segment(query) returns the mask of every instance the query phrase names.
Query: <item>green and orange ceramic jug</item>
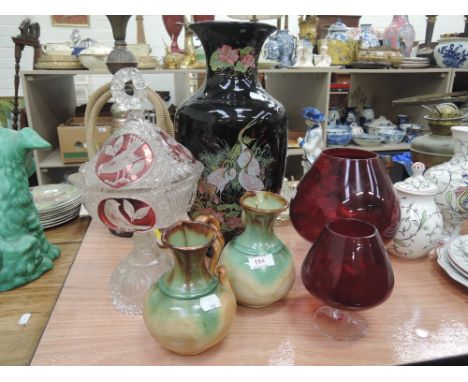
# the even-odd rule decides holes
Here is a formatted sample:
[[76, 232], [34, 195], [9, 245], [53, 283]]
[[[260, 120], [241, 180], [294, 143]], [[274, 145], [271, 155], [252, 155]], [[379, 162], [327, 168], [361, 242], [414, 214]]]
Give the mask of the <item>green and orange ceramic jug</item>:
[[[162, 243], [172, 250], [175, 260], [175, 264], [173, 270], [167, 273], [146, 292], [143, 310], [144, 322], [149, 331], [162, 347], [183, 355], [193, 355], [203, 352], [221, 341], [226, 335], [233, 321], [236, 310], [236, 300], [228, 280], [225, 268], [217, 265], [224, 243], [219, 223], [214, 217], [201, 216], [195, 221], [181, 221], [166, 229], [162, 236]], [[212, 256], [209, 268], [206, 264], [205, 254], [212, 245]]]
[[226, 267], [229, 279], [235, 294], [238, 303], [249, 307], [258, 308], [269, 305], [283, 298], [293, 286], [295, 278], [295, 271], [292, 256], [288, 249], [274, 233], [273, 228], [276, 219], [280, 213], [288, 208], [288, 201], [280, 195], [265, 191], [248, 191], [240, 198], [240, 204], [243, 209], [243, 218], [245, 225], [245, 230], [241, 235], [233, 239], [223, 250], [219, 263]]

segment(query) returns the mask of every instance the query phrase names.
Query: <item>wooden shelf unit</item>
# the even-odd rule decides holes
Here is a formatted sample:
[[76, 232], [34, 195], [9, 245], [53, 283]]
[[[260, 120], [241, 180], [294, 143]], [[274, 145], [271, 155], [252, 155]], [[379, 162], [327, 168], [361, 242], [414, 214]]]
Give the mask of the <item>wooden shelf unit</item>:
[[[455, 88], [468, 88], [468, 69], [446, 69], [438, 68], [416, 69], [346, 69], [332, 67], [326, 68], [291, 69], [259, 69], [259, 73], [264, 73], [266, 90], [284, 105], [288, 114], [290, 130], [306, 130], [301, 114], [302, 109], [307, 106], [313, 106], [324, 111], [327, 117], [331, 92], [330, 87], [332, 73], [349, 74], [351, 78], [351, 92], [360, 87], [365, 93], [368, 101], [373, 105], [376, 117], [383, 115], [395, 122], [397, 114], [409, 114], [411, 122], [424, 124], [424, 109], [417, 107], [391, 106], [394, 99], [432, 93], [448, 92]], [[74, 76], [79, 75], [102, 76], [111, 76], [105, 71], [69, 70], [32, 70], [20, 72], [29, 124], [43, 137], [51, 143], [53, 148], [52, 152], [38, 151], [34, 153], [39, 185], [62, 180], [65, 173], [69, 173], [72, 168], [78, 168], [79, 164], [73, 165], [63, 165], [58, 154], [57, 126], [75, 114], [76, 101]], [[171, 75], [174, 86], [173, 103], [177, 105], [193, 93], [193, 74], [205, 74], [205, 69], [176, 69], [172, 70], [141, 70], [144, 77], [154, 75]], [[374, 151], [386, 151], [394, 149], [383, 146], [365, 148]], [[301, 155], [301, 150], [295, 149], [287, 155]], [[409, 148], [400, 145], [394, 150], [399, 151]]]

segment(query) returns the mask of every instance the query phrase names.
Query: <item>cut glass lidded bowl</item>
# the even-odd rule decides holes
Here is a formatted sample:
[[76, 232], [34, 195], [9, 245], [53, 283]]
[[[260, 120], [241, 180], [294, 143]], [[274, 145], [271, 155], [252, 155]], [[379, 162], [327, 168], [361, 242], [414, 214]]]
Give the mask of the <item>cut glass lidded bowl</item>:
[[[129, 314], [141, 314], [144, 293], [160, 276], [173, 267], [173, 259], [158, 247], [154, 230], [166, 228], [179, 220], [185, 219], [193, 201], [199, 177], [203, 171], [203, 165], [195, 159], [189, 151], [154, 124], [144, 120], [142, 106], [146, 100], [146, 84], [136, 68], [124, 68], [115, 73], [111, 86], [112, 94], [118, 104], [125, 106], [130, 112], [122, 128], [113, 133], [96, 155], [80, 167], [79, 172], [70, 176], [70, 181], [84, 191], [84, 204], [91, 215], [110, 229], [119, 232], [134, 233], [134, 249], [116, 268], [111, 278], [110, 286], [113, 304], [119, 311]], [[125, 84], [129, 81], [133, 82], [133, 96], [129, 96], [125, 91]]]

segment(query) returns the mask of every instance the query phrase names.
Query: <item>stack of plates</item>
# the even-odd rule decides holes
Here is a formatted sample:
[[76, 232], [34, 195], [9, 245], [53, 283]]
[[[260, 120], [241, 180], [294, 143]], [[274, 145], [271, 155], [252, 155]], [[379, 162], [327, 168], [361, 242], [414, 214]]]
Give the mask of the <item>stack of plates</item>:
[[73, 55], [50, 55], [42, 54], [34, 65], [34, 69], [60, 69], [64, 70], [85, 69], [78, 58]]
[[437, 249], [438, 259], [439, 264], [451, 278], [468, 288], [468, 234], [457, 238], [451, 241], [444, 246]]
[[428, 58], [416, 57], [407, 57], [409, 58], [404, 58], [398, 66], [399, 68], [406, 69], [413, 69], [426, 68], [430, 66], [430, 61]]
[[31, 190], [34, 202], [38, 210], [40, 220], [44, 228], [50, 228], [64, 223], [74, 218], [79, 215], [82, 199], [81, 191], [77, 188], [69, 184], [50, 184], [40, 186], [32, 187]]

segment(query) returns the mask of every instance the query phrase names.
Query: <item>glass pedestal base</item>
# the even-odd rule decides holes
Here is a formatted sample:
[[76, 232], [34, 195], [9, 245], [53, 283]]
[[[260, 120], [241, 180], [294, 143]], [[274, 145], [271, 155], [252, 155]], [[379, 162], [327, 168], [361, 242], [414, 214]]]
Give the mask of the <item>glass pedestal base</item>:
[[336, 340], [349, 341], [356, 340], [366, 335], [368, 330], [368, 325], [366, 320], [356, 313], [344, 311], [327, 306], [323, 306], [316, 311], [314, 315], [314, 323], [317, 329], [323, 334]]
[[110, 282], [110, 289], [112, 302], [116, 309], [123, 313], [133, 315], [138, 315], [142, 314], [143, 302], [144, 296], [149, 287], [155, 283], [164, 273], [172, 269], [174, 262], [173, 258], [164, 250], [158, 247], [153, 232], [147, 233], [135, 233], [134, 238], [134, 249], [127, 257], [122, 260], [112, 274]]

